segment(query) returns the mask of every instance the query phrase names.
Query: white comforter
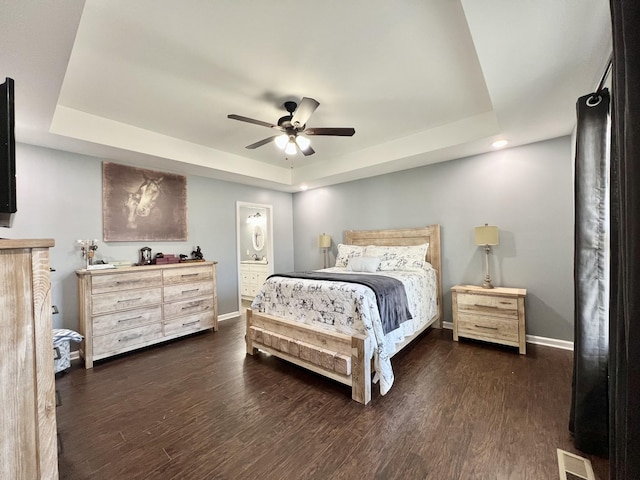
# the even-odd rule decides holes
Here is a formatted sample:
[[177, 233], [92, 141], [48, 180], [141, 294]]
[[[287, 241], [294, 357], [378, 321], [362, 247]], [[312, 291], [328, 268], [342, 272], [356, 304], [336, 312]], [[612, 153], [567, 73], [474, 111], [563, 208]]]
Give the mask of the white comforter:
[[[428, 264], [423, 271], [377, 271], [374, 275], [384, 275], [398, 279], [404, 284], [407, 295], [409, 309], [413, 318], [402, 324], [400, 328], [384, 335], [375, 295], [371, 289], [362, 285], [353, 283], [272, 277], [267, 280], [252, 303], [253, 310], [349, 335], [358, 334], [368, 335], [373, 342], [374, 367], [380, 382], [381, 395], [386, 394], [393, 384], [394, 378], [390, 357], [395, 353], [396, 345], [428, 323], [437, 312], [436, 274], [433, 268]], [[354, 273], [343, 268], [333, 267], [324, 271], [339, 273]], [[366, 276], [372, 273], [361, 273]]]

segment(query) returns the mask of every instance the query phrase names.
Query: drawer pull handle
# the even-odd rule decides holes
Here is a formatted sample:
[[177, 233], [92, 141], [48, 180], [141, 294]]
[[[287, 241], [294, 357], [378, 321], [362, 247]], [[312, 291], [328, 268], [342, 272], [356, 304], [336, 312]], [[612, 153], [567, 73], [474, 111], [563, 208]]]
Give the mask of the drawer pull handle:
[[198, 320], [190, 322], [186, 323], [183, 323], [182, 326], [185, 327], [192, 326], [200, 323], [200, 321]]
[[128, 341], [133, 340], [142, 336], [142, 334], [140, 333], [138, 334], [131, 335], [123, 337], [122, 337], [118, 339], [118, 342], [124, 342]]
[[116, 322], [118, 323], [127, 322], [140, 319], [143, 318], [141, 315], [138, 316], [126, 319], [120, 319]]
[[190, 274], [182, 274], [181, 277], [190, 277], [197, 276], [200, 274], [196, 273], [192, 273]]
[[477, 307], [486, 308], [497, 309], [499, 308], [496, 306], [485, 305], [479, 304], [475, 304], [472, 306]]
[[118, 300], [117, 303], [124, 303], [133, 301], [137, 301], [141, 300], [141, 297], [137, 297], [139, 298], [126, 299], [122, 300]]
[[188, 305], [182, 307], [182, 310], [186, 310], [192, 308], [196, 308], [202, 305], [202, 301], [197, 301], [199, 302], [192, 302]]
[[194, 292], [198, 292], [199, 290], [199, 288], [195, 288], [197, 289], [184, 290], [180, 293], [184, 294]]
[[475, 327], [480, 328], [492, 330], [498, 330], [498, 327], [492, 327], [481, 325], [475, 324]]

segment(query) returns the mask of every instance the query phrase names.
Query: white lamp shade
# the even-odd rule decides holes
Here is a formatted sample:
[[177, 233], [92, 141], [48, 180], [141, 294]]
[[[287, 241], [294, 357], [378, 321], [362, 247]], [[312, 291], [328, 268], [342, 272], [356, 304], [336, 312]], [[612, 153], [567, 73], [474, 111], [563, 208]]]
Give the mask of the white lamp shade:
[[332, 240], [330, 235], [323, 234], [318, 237], [318, 247], [321, 248], [330, 248], [331, 244], [331, 240]]
[[296, 142], [298, 146], [301, 150], [305, 150], [309, 147], [311, 142], [308, 138], [301, 136], [297, 136], [296, 138]]
[[285, 149], [285, 153], [288, 155], [293, 155], [297, 153], [297, 148], [295, 142], [290, 142], [292, 141], [288, 142]]
[[475, 235], [475, 241], [476, 245], [499, 245], [499, 231], [497, 226], [490, 226], [485, 224], [484, 226], [479, 227], [475, 227], [474, 231]]
[[284, 134], [277, 136], [274, 140], [274, 141], [279, 148], [284, 150], [287, 145], [289, 141], [289, 139], [288, 135]]

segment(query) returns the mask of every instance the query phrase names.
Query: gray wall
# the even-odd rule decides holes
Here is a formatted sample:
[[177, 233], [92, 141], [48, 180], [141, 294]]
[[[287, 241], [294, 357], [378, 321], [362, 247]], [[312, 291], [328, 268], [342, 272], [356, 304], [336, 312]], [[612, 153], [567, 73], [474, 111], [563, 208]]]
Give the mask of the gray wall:
[[[442, 225], [443, 283], [445, 294], [445, 320], [451, 321], [450, 286], [462, 283], [480, 284], [483, 278], [484, 260], [482, 250], [473, 244], [473, 227], [487, 223], [499, 226], [501, 243], [492, 251], [492, 277], [496, 285], [527, 288], [527, 334], [565, 340], [573, 339], [573, 210], [571, 144], [569, 136], [558, 139], [299, 193], [293, 195], [195, 176], [187, 176], [189, 242], [148, 243], [154, 252], [189, 254], [195, 245], [200, 245], [207, 260], [218, 260], [219, 310], [221, 314], [238, 311], [236, 247], [236, 201], [274, 205], [274, 271], [322, 268], [322, 253], [317, 246], [317, 236], [324, 232], [333, 236], [331, 260], [335, 260], [336, 244], [342, 240], [344, 230], [410, 227], [435, 223]], [[55, 327], [77, 328], [77, 300], [75, 271], [83, 265], [75, 240], [83, 238], [102, 238], [102, 180], [101, 159], [33, 146], [17, 144], [18, 210], [11, 229], [0, 229], [0, 236], [11, 238], [55, 238], [56, 246], [51, 251], [53, 300], [62, 313], [53, 317]], [[146, 243], [133, 242], [100, 244], [96, 258], [138, 261], [138, 250]]]
[[527, 288], [527, 334], [571, 341], [573, 336], [573, 189], [570, 136], [557, 139], [456, 160], [295, 194], [293, 200], [295, 268], [299, 270], [322, 268], [322, 253], [317, 247], [317, 236], [325, 231], [333, 237], [331, 260], [335, 262], [336, 244], [342, 241], [345, 229], [375, 229], [412, 227], [436, 223], [441, 224], [445, 321], [451, 321], [451, 304], [450, 287], [456, 284], [481, 284], [484, 276], [484, 252], [473, 242], [473, 227], [489, 223], [500, 228], [500, 245], [493, 248], [490, 259], [493, 285]]
[[217, 260], [218, 302], [220, 314], [236, 312], [239, 304], [237, 283], [238, 277], [236, 234], [236, 200], [273, 205], [275, 268], [287, 271], [293, 268], [292, 196], [289, 194], [195, 176], [187, 176], [188, 242], [102, 242], [102, 159], [17, 143], [16, 155], [18, 210], [14, 217], [12, 228], [0, 228], [0, 237], [13, 238], [54, 238], [56, 245], [51, 251], [51, 266], [57, 270], [51, 274], [53, 303], [59, 307], [60, 314], [53, 317], [55, 327], [77, 329], [78, 315], [77, 285], [75, 270], [83, 267], [83, 261], [75, 240], [96, 238], [100, 241], [95, 259], [139, 261], [139, 248], [150, 246], [153, 254], [159, 252], [189, 255], [196, 245], [200, 245], [206, 260]]

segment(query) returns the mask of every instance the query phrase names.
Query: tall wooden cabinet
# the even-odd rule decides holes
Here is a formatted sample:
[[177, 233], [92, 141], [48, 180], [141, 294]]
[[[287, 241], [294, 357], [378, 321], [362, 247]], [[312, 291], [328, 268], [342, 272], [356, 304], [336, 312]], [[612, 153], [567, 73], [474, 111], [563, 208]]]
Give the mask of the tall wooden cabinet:
[[55, 383], [54, 376], [49, 253], [49, 248], [54, 246], [53, 239], [27, 240], [0, 239], [0, 454], [0, 478], [20, 480], [45, 479], [58, 479], [57, 457]]
[[92, 368], [94, 361], [207, 329], [217, 330], [216, 261], [142, 266], [103, 270], [77, 270], [79, 292], [80, 332], [84, 337], [79, 353], [84, 359], [86, 368]]

